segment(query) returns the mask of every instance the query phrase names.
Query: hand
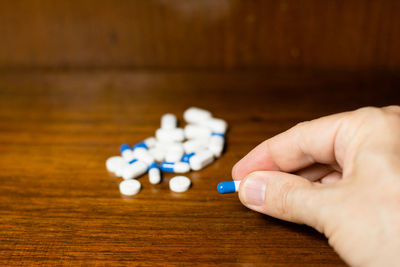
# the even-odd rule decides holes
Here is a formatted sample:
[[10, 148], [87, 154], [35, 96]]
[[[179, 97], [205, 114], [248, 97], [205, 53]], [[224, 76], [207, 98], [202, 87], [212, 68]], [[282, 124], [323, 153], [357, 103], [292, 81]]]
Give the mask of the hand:
[[251, 209], [280, 219], [309, 225], [327, 236], [330, 244], [348, 264], [356, 266], [398, 266], [400, 261], [400, 106], [390, 106], [383, 108], [364, 108], [354, 111], [337, 114], [301, 123], [286, 131], [261, 143], [233, 167], [232, 174], [234, 180], [242, 180], [239, 190], [239, 198], [244, 205]]

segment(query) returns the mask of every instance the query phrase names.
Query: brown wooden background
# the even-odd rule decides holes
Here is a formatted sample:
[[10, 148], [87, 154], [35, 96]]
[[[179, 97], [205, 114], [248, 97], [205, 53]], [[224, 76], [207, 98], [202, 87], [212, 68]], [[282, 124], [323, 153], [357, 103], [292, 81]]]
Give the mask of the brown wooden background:
[[[302, 121], [333, 113], [369, 105], [400, 104], [400, 1], [318, 1], [177, 0], [109, 1], [0, 0], [0, 265], [87, 266], [150, 266], [183, 265], [260, 266], [344, 265], [322, 235], [307, 227], [284, 222], [250, 211], [242, 206], [235, 195], [221, 196], [216, 191], [217, 182], [230, 179], [231, 167], [258, 143]], [[118, 188], [119, 180], [106, 172], [104, 164], [107, 157], [117, 154], [121, 142], [135, 143], [155, 133], [161, 114], [172, 111], [182, 119], [183, 110], [193, 105], [209, 109], [217, 116], [226, 119], [230, 125], [226, 153], [215, 163], [201, 171], [188, 174], [194, 186], [185, 194], [174, 194], [168, 188], [168, 182], [172, 175], [168, 174], [160, 185], [150, 185], [146, 176], [141, 179], [143, 190], [133, 198], [121, 197]]]
[[375, 69], [392, 70], [400, 68], [400, 2], [394, 0], [384, 1], [306, 0], [302, 1], [238, 0], [204, 0], [200, 1], [168, 0], [131, 1], [127, 0], [106, 1], [86, 0], [55, 1], [51, 0], [1, 0], [0, 5], [0, 68], [69, 67], [102, 67], [167, 68], [211, 68], [232, 69], [255, 68], [336, 69], [356, 70], [361, 69]]

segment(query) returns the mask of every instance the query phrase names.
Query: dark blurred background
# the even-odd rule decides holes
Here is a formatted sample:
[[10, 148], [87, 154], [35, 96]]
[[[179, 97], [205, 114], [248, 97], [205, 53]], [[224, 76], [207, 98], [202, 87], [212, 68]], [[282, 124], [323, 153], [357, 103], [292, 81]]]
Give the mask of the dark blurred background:
[[154, 0], [138, 1], [120, 0], [115, 1], [73, 0], [68, 1], [40, 0], [27, 0], [7, 1], [1, 0], [0, 7], [0, 69], [62, 68], [66, 69], [82, 68], [183, 69], [203, 70], [281, 69], [285, 70], [396, 71], [400, 68], [400, 2], [395, 0], [379, 1], [307, 0], [303, 1], [209, 0], [196, 1], [178, 0]]

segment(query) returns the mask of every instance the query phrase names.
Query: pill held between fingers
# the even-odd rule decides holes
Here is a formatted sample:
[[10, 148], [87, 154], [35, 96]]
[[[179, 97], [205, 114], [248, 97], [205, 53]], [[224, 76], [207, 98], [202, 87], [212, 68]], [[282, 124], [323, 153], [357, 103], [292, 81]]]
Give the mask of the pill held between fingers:
[[222, 182], [218, 184], [217, 189], [220, 194], [222, 194], [238, 192], [240, 184], [240, 181], [228, 181], [226, 182]]
[[169, 186], [172, 191], [180, 193], [184, 192], [188, 190], [191, 184], [191, 180], [187, 177], [183, 176], [175, 176], [177, 177], [173, 177], [169, 182]]
[[140, 191], [141, 187], [141, 183], [139, 181], [135, 180], [123, 180], [119, 185], [120, 193], [124, 195], [131, 196], [136, 194]]

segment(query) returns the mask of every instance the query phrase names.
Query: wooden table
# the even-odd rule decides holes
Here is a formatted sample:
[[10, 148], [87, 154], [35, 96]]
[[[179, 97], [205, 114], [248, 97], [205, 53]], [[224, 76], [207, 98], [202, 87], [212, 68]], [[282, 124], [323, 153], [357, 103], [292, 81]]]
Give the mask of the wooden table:
[[[149, 265], [263, 265], [345, 265], [329, 246], [324, 236], [310, 228], [285, 222], [256, 213], [242, 206], [235, 194], [219, 196], [215, 186], [221, 181], [229, 180], [232, 166], [255, 145], [301, 121], [366, 105], [400, 104], [400, 78], [395, 74], [323, 72], [292, 73], [275, 71], [249, 72], [171, 72], [114, 70], [38, 71], [21, 72], [1, 72], [0, 78], [0, 265]], [[217, 161], [206, 169], [188, 174], [194, 184], [190, 190], [182, 194], [170, 192], [168, 182], [172, 175], [166, 174], [161, 185], [151, 185], [146, 177], [140, 178], [143, 188], [139, 194], [131, 198], [121, 197], [118, 188], [119, 180], [105, 170], [105, 160], [110, 156], [118, 154], [119, 145], [124, 142], [134, 143], [153, 135], [159, 124], [161, 115], [168, 112], [176, 113], [182, 121], [182, 112], [189, 106], [197, 106], [211, 110], [215, 116], [223, 118], [230, 124], [226, 153]]]

